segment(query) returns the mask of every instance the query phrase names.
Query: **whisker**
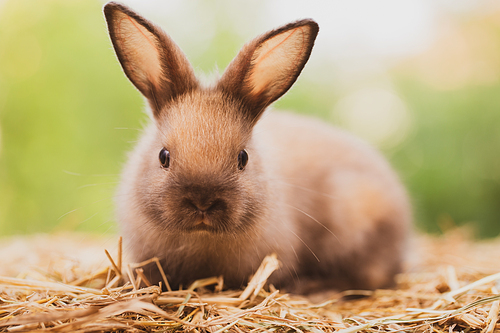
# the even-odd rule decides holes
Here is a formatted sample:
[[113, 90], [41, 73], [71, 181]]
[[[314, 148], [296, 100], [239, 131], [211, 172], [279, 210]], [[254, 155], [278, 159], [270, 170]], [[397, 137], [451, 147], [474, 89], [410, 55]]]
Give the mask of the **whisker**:
[[66, 174], [73, 176], [82, 177], [119, 177], [120, 175], [120, 173], [101, 174], [85, 174], [68, 170], [62, 169], [61, 171]]
[[297, 239], [301, 241], [303, 245], [307, 248], [316, 259], [319, 263], [320, 261], [320, 260], [314, 252], [301, 237], [298, 236], [295, 232], [290, 229], [289, 230], [290, 232], [297, 237]]
[[66, 170], [62, 170], [63, 172], [69, 175], [78, 176], [82, 176], [82, 174], [80, 173], [73, 172]]
[[294, 247], [292, 246], [294, 245], [290, 245], [291, 248], [297, 260], [298, 259], [299, 261], [299, 257]]
[[[112, 201], [113, 196], [107, 196], [103, 198], [93, 201], [85, 205], [83, 205], [79, 207], [69, 211], [60, 216], [57, 220], [58, 221], [71, 214], [78, 211], [91, 207], [96, 204], [103, 202], [110, 201]], [[90, 217], [79, 223], [80, 224], [84, 222], [98, 214], [99, 213], [96, 213]]]
[[[294, 277], [297, 281], [301, 279], [300, 278], [295, 265], [292, 265], [293, 273]], [[298, 261], [299, 261], [299, 258], [297, 253], [293, 245], [290, 245], [291, 248], [294, 254]], [[292, 273], [289, 268], [289, 273]]]
[[121, 127], [116, 127], [113, 129], [118, 130], [136, 131], [139, 132], [143, 130], [141, 128], [137, 128]]
[[81, 207], [79, 208], [78, 208], [71, 210], [60, 216], [57, 220], [58, 221], [70, 214], [79, 210], [83, 208]]
[[338, 242], [341, 243], [340, 239], [326, 226], [318, 220], [309, 214], [302, 210], [294, 206], [287, 204], [286, 205], [298, 211], [311, 219], [322, 227], [335, 237]]
[[291, 183], [285, 181], [281, 179], [265, 178], [269, 182], [273, 182], [296, 188], [302, 190], [312, 193], [316, 194], [332, 199], [338, 199], [339, 197], [337, 196], [311, 189], [311, 188], [306, 187]]
[[99, 214], [99, 212], [97, 212], [95, 213], [89, 217], [79, 222], [78, 221], [78, 225], [81, 225], [90, 220]]

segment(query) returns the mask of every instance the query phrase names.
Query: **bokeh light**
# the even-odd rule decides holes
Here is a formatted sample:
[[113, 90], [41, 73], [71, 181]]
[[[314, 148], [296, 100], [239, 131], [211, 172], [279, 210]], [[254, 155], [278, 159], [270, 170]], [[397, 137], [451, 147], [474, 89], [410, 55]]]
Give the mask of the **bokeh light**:
[[[274, 107], [318, 117], [351, 131], [382, 150], [399, 173], [413, 200], [416, 224], [421, 231], [439, 232], [445, 220], [459, 224], [472, 223], [481, 236], [495, 236], [500, 233], [500, 134], [497, 128], [500, 120], [500, 3], [484, 0], [424, 1], [370, 0], [304, 2], [296, 0], [217, 1], [207, 0], [181, 1], [124, 0], [123, 2], [164, 28], [186, 53], [198, 74], [210, 78], [222, 71], [246, 41], [272, 28], [300, 18], [311, 17], [319, 22], [320, 32], [311, 58], [297, 83]], [[115, 231], [113, 198], [121, 167], [146, 118], [143, 99], [124, 76], [112, 50], [102, 13], [102, 0], [2, 0], [0, 4], [0, 235], [69, 230], [81, 230], [102, 233]]]
[[382, 149], [387, 149], [399, 146], [409, 134], [411, 123], [409, 111], [405, 104], [398, 95], [389, 89], [379, 88], [363, 88], [348, 95], [340, 99], [335, 106], [333, 112], [339, 119], [340, 125], [355, 134], [372, 143]]

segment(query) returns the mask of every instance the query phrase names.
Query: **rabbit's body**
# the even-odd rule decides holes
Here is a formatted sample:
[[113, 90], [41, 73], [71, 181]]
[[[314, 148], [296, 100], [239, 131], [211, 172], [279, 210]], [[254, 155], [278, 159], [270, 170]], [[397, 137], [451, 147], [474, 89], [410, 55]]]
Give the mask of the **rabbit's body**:
[[[147, 98], [152, 109], [153, 121], [146, 128], [125, 169], [117, 198], [119, 220], [128, 248], [137, 262], [158, 256], [172, 286], [186, 285], [200, 278], [223, 275], [227, 287], [239, 287], [244, 285], [266, 255], [275, 252], [284, 266], [271, 276], [271, 282], [297, 292], [306, 292], [327, 288], [375, 288], [389, 286], [400, 268], [410, 222], [410, 210], [404, 190], [392, 170], [380, 154], [347, 133], [306, 117], [277, 112], [264, 112], [265, 108], [292, 85], [308, 58], [317, 30], [317, 24], [307, 20], [296, 22], [262, 36], [246, 45], [214, 87], [204, 88], [198, 84], [186, 59], [168, 36], [152, 24], [120, 4], [110, 3], [104, 8], [113, 44], [127, 76]], [[153, 265], [145, 272], [152, 283], [162, 281], [159, 272]]]
[[408, 229], [411, 219], [409, 206], [404, 189], [384, 158], [370, 146], [346, 132], [310, 118], [285, 113], [272, 112], [265, 114], [254, 130], [261, 134], [262, 143], [269, 165], [279, 165], [269, 180], [274, 188], [279, 188], [278, 195], [284, 197], [278, 210], [289, 211], [289, 227], [294, 229], [291, 239], [295, 238], [297, 258], [292, 259], [299, 278], [293, 279], [294, 288], [300, 290], [319, 287], [342, 289], [351, 288], [373, 288], [386, 287], [392, 284], [393, 275], [401, 270], [401, 260], [404, 255]]
[[[137, 189], [151, 182], [150, 174], [141, 169], [137, 161], [153, 156], [150, 163], [155, 164], [157, 147], [150, 151], [161, 135], [154, 123], [147, 127], [141, 140], [129, 159], [118, 198], [120, 219], [125, 238], [135, 254], [135, 260], [140, 261], [156, 256], [160, 258], [172, 285], [185, 284], [204, 277], [223, 275], [228, 286], [235, 287], [242, 285], [257, 268], [265, 255], [276, 252], [284, 267], [273, 275], [271, 281], [292, 290], [305, 291], [319, 287], [336, 288], [376, 288], [390, 285], [394, 274], [399, 272], [410, 216], [405, 194], [397, 179], [384, 159], [370, 147], [347, 133], [307, 117], [280, 112], [268, 111], [255, 127], [251, 145], [247, 146], [251, 157], [260, 159], [262, 165], [274, 166], [260, 169], [258, 177], [267, 185], [257, 188], [260, 205], [267, 208], [255, 215], [252, 228], [239, 234], [227, 233], [214, 234], [206, 231], [187, 233], [176, 231], [172, 233], [153, 222], [162, 218], [147, 212], [148, 201], [158, 199], [137, 194]], [[153, 270], [153, 281], [161, 281], [159, 271]]]

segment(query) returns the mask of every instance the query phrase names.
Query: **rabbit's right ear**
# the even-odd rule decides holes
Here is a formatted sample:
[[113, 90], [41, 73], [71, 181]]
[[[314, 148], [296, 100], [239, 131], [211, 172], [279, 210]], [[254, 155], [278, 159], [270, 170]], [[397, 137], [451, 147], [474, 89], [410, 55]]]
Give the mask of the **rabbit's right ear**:
[[156, 118], [161, 110], [168, 102], [177, 96], [195, 89], [198, 85], [191, 66], [185, 56], [176, 44], [162, 30], [127, 7], [114, 2], [108, 2], [103, 9], [108, 26], [109, 34], [118, 58], [126, 75], [135, 86], [148, 100]]

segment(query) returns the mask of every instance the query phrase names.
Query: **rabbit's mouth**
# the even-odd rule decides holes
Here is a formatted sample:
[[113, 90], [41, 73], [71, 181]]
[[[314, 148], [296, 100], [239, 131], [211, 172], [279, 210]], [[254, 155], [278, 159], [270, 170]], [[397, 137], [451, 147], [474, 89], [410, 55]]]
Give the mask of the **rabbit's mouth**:
[[193, 230], [191, 231], [204, 231], [215, 232], [216, 230], [215, 226], [213, 224], [210, 219], [206, 216], [208, 214], [204, 213], [201, 213], [199, 217], [191, 229]]
[[185, 231], [189, 233], [196, 232], [221, 233], [229, 231], [231, 223], [228, 221], [232, 221], [231, 216], [232, 209], [226, 203], [222, 201], [216, 204], [210, 204], [208, 208], [199, 208], [201, 205], [195, 205], [189, 201], [185, 201], [185, 205], [180, 205], [182, 208], [182, 216], [179, 225]]

